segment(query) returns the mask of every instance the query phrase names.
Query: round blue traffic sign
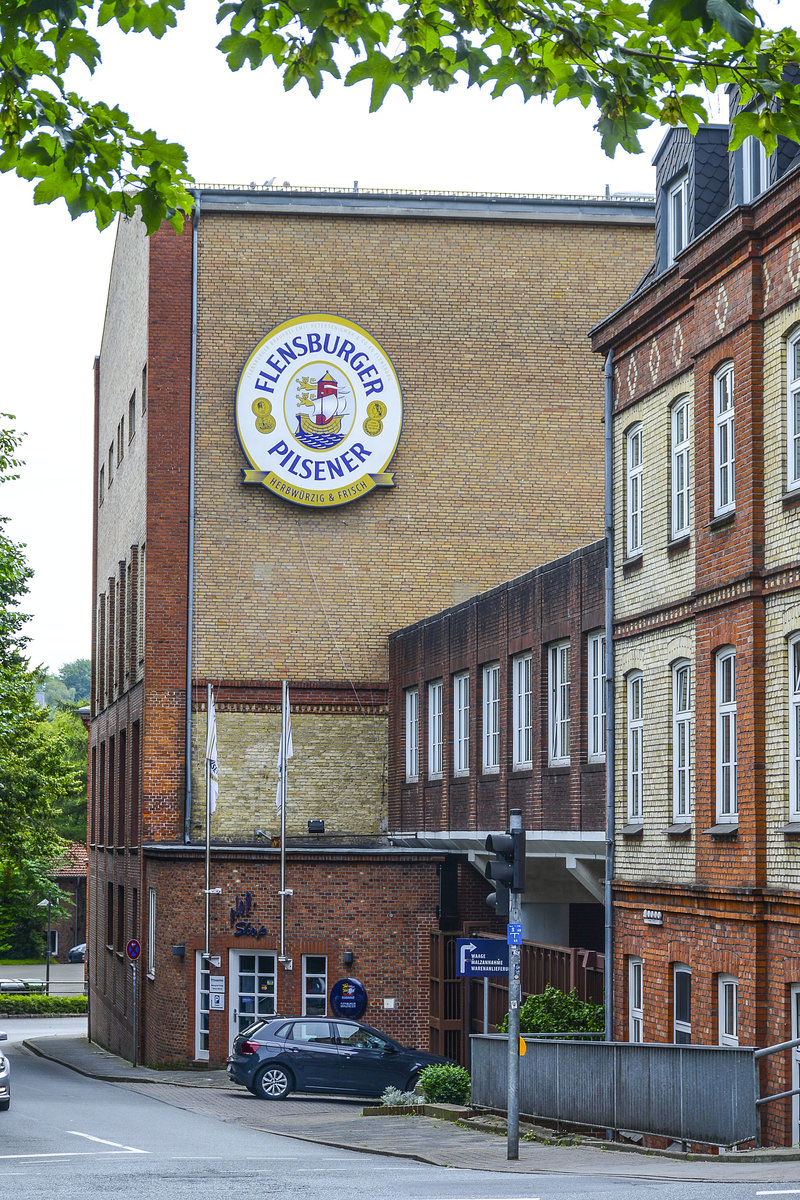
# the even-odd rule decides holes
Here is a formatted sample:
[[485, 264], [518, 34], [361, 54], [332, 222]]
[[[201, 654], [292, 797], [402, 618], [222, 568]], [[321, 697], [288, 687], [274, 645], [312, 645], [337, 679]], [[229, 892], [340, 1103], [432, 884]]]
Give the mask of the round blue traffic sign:
[[135, 961], [139, 957], [141, 950], [140, 944], [136, 939], [132, 939], [127, 943], [126, 952], [128, 957], [131, 961]]
[[366, 1009], [368, 1001], [367, 993], [360, 982], [351, 978], [346, 978], [337, 981], [333, 986], [330, 993], [330, 1004], [334, 1015], [341, 1017], [347, 1017], [358, 1020], [362, 1017]]

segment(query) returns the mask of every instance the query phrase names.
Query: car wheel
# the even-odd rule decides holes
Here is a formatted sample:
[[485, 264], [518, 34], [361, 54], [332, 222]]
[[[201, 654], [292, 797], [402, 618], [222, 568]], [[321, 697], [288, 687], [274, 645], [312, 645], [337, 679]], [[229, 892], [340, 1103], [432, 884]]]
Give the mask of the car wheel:
[[252, 1091], [259, 1099], [276, 1100], [281, 1100], [286, 1098], [292, 1089], [293, 1081], [288, 1071], [279, 1065], [268, 1065], [255, 1076]]

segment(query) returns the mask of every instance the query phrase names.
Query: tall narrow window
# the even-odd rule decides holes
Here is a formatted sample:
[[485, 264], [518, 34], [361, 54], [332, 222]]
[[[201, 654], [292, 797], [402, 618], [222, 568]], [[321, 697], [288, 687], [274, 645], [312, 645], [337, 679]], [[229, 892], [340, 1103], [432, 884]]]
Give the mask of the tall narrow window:
[[800, 487], [800, 330], [790, 338], [787, 345], [787, 488], [792, 489]]
[[736, 683], [736, 652], [731, 646], [719, 652], [716, 664], [716, 771], [717, 822], [736, 822], [738, 815], [737, 780], [737, 706]]
[[632, 822], [642, 822], [643, 806], [642, 800], [643, 788], [643, 680], [641, 672], [634, 672], [627, 678], [627, 777], [628, 819]]
[[796, 635], [789, 642], [789, 776], [790, 821], [800, 821], [800, 635]]
[[636, 957], [631, 957], [628, 962], [629, 1036], [629, 1042], [643, 1043], [643, 959]]
[[628, 557], [641, 553], [643, 544], [642, 521], [643, 506], [642, 501], [642, 426], [638, 425], [629, 431], [626, 437], [627, 485], [627, 497], [626, 552]]
[[156, 888], [149, 888], [148, 893], [148, 930], [147, 953], [147, 965], [148, 973], [151, 977], [155, 975], [156, 953]]
[[125, 450], [125, 417], [123, 416], [118, 423], [117, 436], [117, 451], [116, 451], [117, 465], [121, 462], [124, 456]]
[[691, 815], [691, 739], [693, 714], [691, 688], [691, 668], [689, 662], [681, 661], [673, 666], [673, 818], [676, 822], [688, 820]]
[[303, 995], [302, 1016], [325, 1016], [327, 1001], [327, 958], [323, 955], [304, 955], [303, 960]]
[[671, 264], [688, 243], [689, 237], [688, 198], [688, 175], [684, 174], [668, 188], [666, 194], [667, 246], [668, 263]]
[[672, 408], [671, 425], [671, 536], [674, 539], [688, 534], [690, 529], [690, 403], [688, 396], [676, 402]]
[[739, 1045], [738, 1026], [738, 981], [735, 977], [728, 975], [719, 975], [718, 981], [719, 1044], [735, 1047]]
[[714, 478], [715, 514], [723, 514], [733, 510], [735, 506], [735, 453], [734, 430], [734, 371], [733, 364], [727, 364], [717, 372], [714, 378], [714, 408], [715, 420], [714, 443]]
[[442, 709], [443, 689], [442, 680], [428, 684], [428, 777], [432, 779], [438, 779], [442, 777], [443, 747], [443, 713]]
[[691, 1044], [691, 970], [686, 964], [675, 963], [673, 970], [674, 1021], [673, 1036], [675, 1044]]
[[109, 448], [107, 461], [108, 469], [108, 486], [110, 487], [113, 481], [114, 475], [115, 451], [114, 442], [112, 442]]
[[469, 673], [461, 673], [453, 678], [453, 769], [454, 775], [466, 775], [469, 771], [469, 714], [470, 710], [469, 689]]
[[532, 655], [528, 653], [517, 656], [513, 661], [513, 769], [524, 769], [532, 766]]
[[769, 185], [769, 162], [764, 145], [760, 140], [754, 137], [747, 137], [742, 144], [742, 164], [743, 168], [742, 185], [743, 203], [750, 203], [766, 190]]
[[146, 543], [142, 543], [138, 554], [137, 579], [138, 590], [137, 601], [137, 678], [141, 678], [145, 655], [146, 579]]
[[587, 644], [588, 658], [587, 683], [588, 687], [587, 706], [588, 738], [588, 761], [593, 762], [601, 762], [605, 760], [606, 689], [605, 652], [606, 639], [604, 633], [595, 633], [589, 636]]
[[569, 765], [570, 761], [570, 642], [561, 642], [550, 647], [548, 659], [549, 665], [549, 762], [551, 766]]
[[99, 476], [99, 504], [103, 504], [105, 497], [105, 467], [101, 465]]
[[499, 689], [500, 673], [499, 664], [485, 665], [482, 672], [483, 688], [483, 735], [482, 739], [483, 753], [483, 773], [489, 773], [499, 771]]
[[147, 365], [145, 364], [142, 369], [141, 380], [141, 410], [143, 414], [147, 408], [147, 386], [148, 382], [147, 373]]
[[136, 415], [137, 411], [136, 398], [136, 392], [135, 389], [129, 400], [128, 413], [128, 438], [129, 442], [133, 440], [136, 430]]
[[417, 688], [410, 688], [405, 691], [405, 777], [408, 782], [417, 782], [419, 774], [419, 693]]

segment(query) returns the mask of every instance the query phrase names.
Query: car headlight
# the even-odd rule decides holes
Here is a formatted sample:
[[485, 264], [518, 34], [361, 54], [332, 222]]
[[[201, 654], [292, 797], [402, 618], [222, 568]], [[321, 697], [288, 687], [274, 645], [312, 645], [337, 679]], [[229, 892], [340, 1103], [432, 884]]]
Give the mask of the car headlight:
[[1, 1052], [0, 1055], [0, 1070], [4, 1069], [6, 1064], [6, 1060], [3, 1054]]

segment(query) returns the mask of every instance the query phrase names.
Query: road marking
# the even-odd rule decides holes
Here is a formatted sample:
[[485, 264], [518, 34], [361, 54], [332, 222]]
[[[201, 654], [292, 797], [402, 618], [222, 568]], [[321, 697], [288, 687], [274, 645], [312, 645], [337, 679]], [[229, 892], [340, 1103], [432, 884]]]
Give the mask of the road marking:
[[761, 1191], [756, 1193], [756, 1196], [785, 1195], [800, 1195], [800, 1189], [793, 1189], [795, 1190], [772, 1191]]
[[[0, 1155], [0, 1161], [5, 1160], [17, 1160], [24, 1159], [28, 1160], [37, 1159], [64, 1159], [73, 1157], [106, 1156], [130, 1153], [128, 1150], [111, 1150], [107, 1151], [56, 1152], [48, 1153], [10, 1154]], [[148, 1153], [145, 1151], [136, 1151], [139, 1153]]]
[[104, 1139], [91, 1135], [77, 1131], [64, 1131], [71, 1135], [82, 1137], [93, 1142], [113, 1147], [123, 1152], [146, 1154], [150, 1152]]

